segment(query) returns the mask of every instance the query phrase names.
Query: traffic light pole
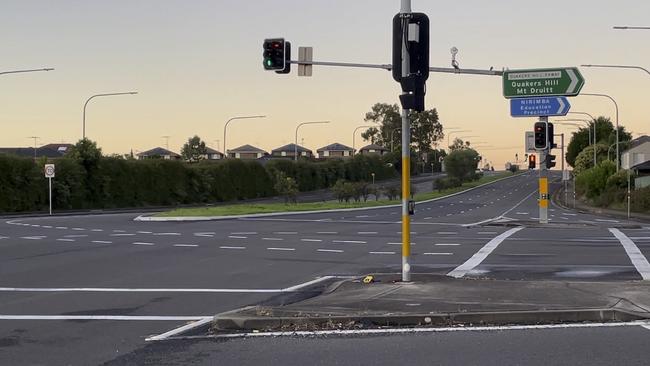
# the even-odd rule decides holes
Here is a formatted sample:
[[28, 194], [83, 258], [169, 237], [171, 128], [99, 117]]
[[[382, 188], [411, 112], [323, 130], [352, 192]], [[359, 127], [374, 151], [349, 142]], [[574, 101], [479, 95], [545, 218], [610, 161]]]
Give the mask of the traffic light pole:
[[[402, 282], [411, 282], [410, 251], [410, 215], [409, 211], [410, 189], [410, 125], [409, 114], [410, 110], [406, 109], [402, 109], [401, 118], [402, 116]], [[402, 48], [402, 77], [405, 78], [409, 75], [410, 61], [410, 57], [406, 42], [408, 37], [404, 37]], [[400, 13], [405, 14], [411, 13], [411, 0], [401, 0], [401, 6]], [[409, 31], [406, 28], [405, 32]]]
[[[540, 151], [540, 163], [539, 190], [539, 222], [542, 224], [547, 224], [548, 222], [549, 189], [548, 182], [548, 176], [547, 161], [550, 147], [548, 141], [545, 149]], [[539, 118], [539, 122], [545, 123], [546, 126], [548, 126], [548, 116], [543, 116]]]

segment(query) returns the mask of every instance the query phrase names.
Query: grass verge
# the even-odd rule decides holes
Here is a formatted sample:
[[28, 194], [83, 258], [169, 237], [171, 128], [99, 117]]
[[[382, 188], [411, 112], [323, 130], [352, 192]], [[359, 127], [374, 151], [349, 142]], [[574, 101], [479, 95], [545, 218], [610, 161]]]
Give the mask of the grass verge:
[[[359, 202], [341, 203], [336, 201], [290, 204], [279, 203], [257, 204], [238, 204], [196, 208], [185, 208], [177, 209], [156, 214], [155, 217], [195, 217], [228, 216], [255, 214], [324, 210], [375, 207], [399, 204], [400, 200], [388, 200], [384, 199], [379, 201], [371, 200], [364, 202]], [[491, 176], [483, 177], [477, 181], [465, 183], [460, 187], [438, 191], [422, 193], [416, 193], [415, 198], [416, 201], [422, 201], [439, 198], [497, 180], [505, 177], [512, 176], [512, 173], [508, 172]]]

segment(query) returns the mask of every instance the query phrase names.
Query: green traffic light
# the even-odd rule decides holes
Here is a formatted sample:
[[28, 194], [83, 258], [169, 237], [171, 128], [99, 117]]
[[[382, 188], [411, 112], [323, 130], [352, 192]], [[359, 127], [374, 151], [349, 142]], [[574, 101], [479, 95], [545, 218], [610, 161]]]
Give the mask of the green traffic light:
[[265, 61], [267, 66], [269, 67], [273, 66], [273, 64], [272, 60], [268, 59]]

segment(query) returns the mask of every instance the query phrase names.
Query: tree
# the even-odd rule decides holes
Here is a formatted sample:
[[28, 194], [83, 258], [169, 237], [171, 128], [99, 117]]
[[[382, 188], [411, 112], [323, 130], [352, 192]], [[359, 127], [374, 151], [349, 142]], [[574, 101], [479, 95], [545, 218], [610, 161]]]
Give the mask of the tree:
[[196, 162], [204, 158], [207, 154], [207, 148], [205, 142], [200, 139], [201, 138], [196, 135], [188, 139], [187, 143], [184, 144], [181, 150], [181, 156], [186, 160], [190, 162]]
[[276, 171], [275, 176], [275, 180], [274, 189], [279, 195], [283, 196], [285, 200], [285, 204], [290, 203], [297, 203], [297, 199], [298, 187], [295, 180], [291, 177], [287, 177], [285, 173], [281, 171]]
[[470, 181], [474, 177], [480, 158], [478, 153], [472, 149], [461, 149], [452, 151], [445, 159], [445, 167], [449, 177], [456, 178], [462, 181]]
[[449, 146], [449, 150], [451, 151], [469, 149], [470, 147], [470, 142], [468, 141], [463, 141], [463, 140], [459, 138], [455, 138], [451, 146]]
[[[577, 155], [592, 143], [589, 141], [590, 131], [593, 135], [593, 121], [591, 125], [588, 129], [586, 126], [573, 133], [570, 141], [567, 147], [566, 158], [567, 162], [570, 166], [575, 167]], [[616, 142], [616, 130], [610, 118], [601, 116], [595, 119], [596, 127], [596, 137], [597, 143], [605, 144], [609, 147]], [[620, 125], [619, 126], [619, 137], [621, 142], [626, 142], [631, 140], [631, 134], [625, 131], [625, 127]], [[625, 149], [621, 148], [621, 152]], [[621, 147], [625, 146], [623, 143]]]
[[[371, 111], [365, 114], [364, 122], [378, 123], [378, 127], [372, 127], [361, 134], [365, 141], [372, 141], [380, 146], [389, 147], [392, 145], [396, 147], [401, 146], [401, 118], [400, 109], [397, 104], [378, 103], [371, 107]], [[422, 153], [431, 151], [436, 142], [440, 140], [444, 137], [442, 124], [439, 122], [439, 118], [436, 108], [420, 112], [411, 112], [409, 115], [411, 122], [411, 136], [412, 146], [418, 151]]]
[[[594, 145], [590, 145], [583, 149], [578, 155], [575, 160], [574, 173], [577, 175], [584, 171], [588, 169], [593, 168], [593, 157]], [[606, 160], [608, 147], [604, 144], [595, 144], [597, 159], [598, 163]]]

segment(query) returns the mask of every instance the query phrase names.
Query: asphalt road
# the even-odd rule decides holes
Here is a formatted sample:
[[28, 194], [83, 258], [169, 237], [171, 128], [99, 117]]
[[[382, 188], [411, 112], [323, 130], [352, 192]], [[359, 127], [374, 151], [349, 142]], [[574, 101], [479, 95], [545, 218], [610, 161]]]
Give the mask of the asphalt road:
[[[626, 346], [606, 353], [605, 361], [619, 354], [632, 365], [646, 355], [650, 332], [642, 327], [502, 331], [481, 333], [410, 335], [316, 339], [249, 339], [224, 342], [144, 342], [146, 338], [215, 314], [274, 298], [279, 291], [328, 275], [356, 275], [377, 271], [400, 272], [400, 208], [381, 208], [336, 213], [291, 215], [207, 222], [165, 223], [132, 221], [136, 214], [8, 219], [0, 221], [0, 365], [187, 364], [194, 361], [204, 364], [394, 364], [390, 349], [411, 349], [417, 364], [541, 364], [543, 355], [554, 352], [549, 364], [597, 364], [592, 356], [607, 348], [596, 346], [615, 339]], [[650, 255], [650, 224], [635, 223], [571, 211], [553, 205], [550, 212], [551, 227], [541, 228], [534, 222], [537, 218], [536, 175], [524, 174], [444, 199], [418, 204], [412, 225], [413, 271], [447, 274], [470, 260], [488, 243], [499, 243], [482, 261], [472, 264], [465, 275], [504, 279], [557, 279], [615, 281], [644, 279], [638, 263], [629, 252], [629, 239], [645, 258]], [[497, 241], [517, 223], [526, 227]], [[503, 353], [507, 341], [523, 345]], [[618, 230], [625, 238], [616, 237], [612, 230]], [[297, 346], [301, 347], [300, 357], [295, 357]]]

